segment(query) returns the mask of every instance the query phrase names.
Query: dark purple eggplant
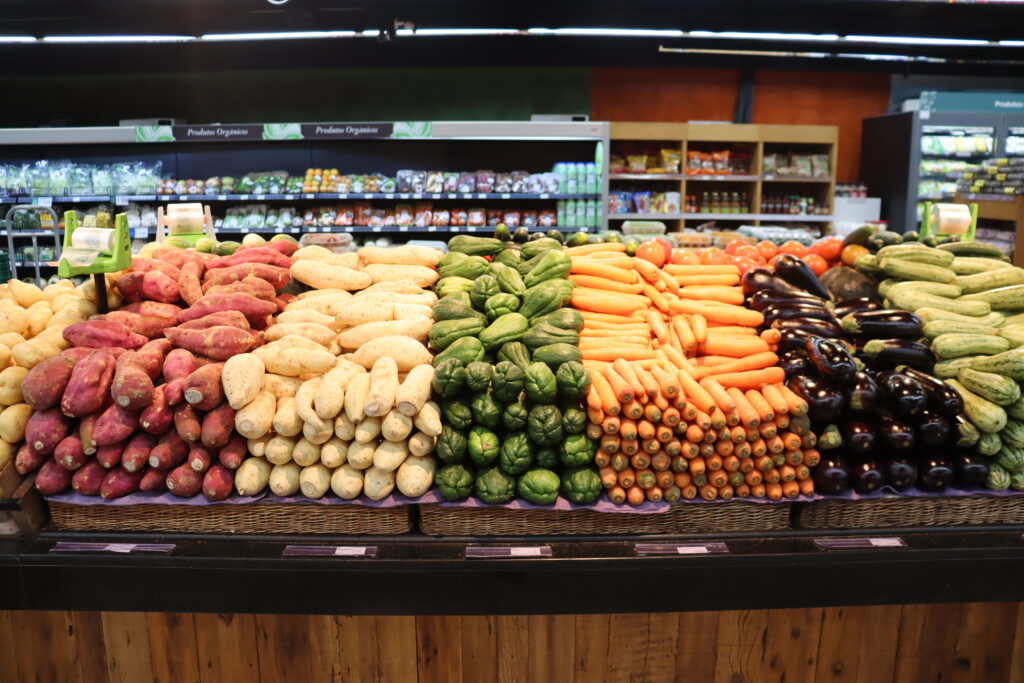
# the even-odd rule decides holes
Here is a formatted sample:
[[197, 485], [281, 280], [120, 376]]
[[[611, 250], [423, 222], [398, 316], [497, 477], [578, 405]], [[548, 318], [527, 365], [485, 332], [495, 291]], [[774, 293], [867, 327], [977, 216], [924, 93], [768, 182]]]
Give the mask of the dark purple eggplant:
[[874, 339], [865, 343], [862, 348], [863, 355], [870, 360], [869, 364], [873, 369], [888, 370], [903, 365], [926, 371], [931, 369], [935, 363], [935, 356], [927, 345], [917, 341], [902, 339]]
[[804, 288], [794, 285], [766, 268], [761, 267], [748, 270], [742, 278], [742, 288], [745, 296], [750, 296], [765, 289], [780, 292], [794, 291], [799, 292], [809, 291]]
[[871, 419], [850, 419], [843, 424], [843, 443], [850, 454], [863, 455], [873, 452], [876, 442], [876, 425]]
[[888, 454], [908, 453], [913, 450], [915, 443], [915, 436], [912, 424], [888, 411], [884, 411], [881, 415], [878, 428], [877, 435], [880, 447]]
[[927, 406], [927, 397], [920, 383], [908, 376], [894, 372], [883, 372], [876, 376], [881, 396], [897, 413], [908, 416], [915, 416], [921, 414]]
[[812, 371], [812, 367], [806, 353], [799, 349], [793, 349], [780, 354], [778, 365], [785, 371], [787, 379], [793, 376], [806, 374]]
[[871, 412], [875, 408], [878, 398], [878, 388], [871, 375], [863, 371], [858, 371], [854, 376], [852, 383], [846, 388], [847, 404], [851, 410], [863, 413]]
[[911, 487], [916, 481], [918, 477], [917, 465], [915, 460], [905, 455], [897, 455], [892, 457], [885, 463], [884, 470], [886, 483], [897, 491], [903, 491]]
[[927, 491], [942, 491], [949, 487], [954, 478], [954, 467], [952, 461], [946, 453], [938, 453], [919, 456], [917, 464], [919, 473], [917, 484], [918, 488]]
[[823, 320], [837, 322], [832, 312], [823, 306], [808, 305], [796, 300], [795, 302], [779, 302], [761, 311], [764, 316], [766, 324], [778, 319], [785, 319], [802, 318]]
[[930, 447], [939, 447], [944, 446], [948, 443], [951, 433], [951, 428], [948, 420], [936, 412], [926, 409], [916, 416], [917, 436], [918, 445]]
[[928, 404], [931, 409], [946, 417], [952, 418], [962, 413], [964, 407], [963, 400], [959, 393], [943, 381], [917, 369], [907, 366], [899, 366], [896, 371], [915, 380], [922, 386], [928, 399]]
[[809, 407], [808, 416], [816, 423], [829, 423], [838, 421], [842, 414], [845, 407], [845, 402], [843, 394], [836, 386], [820, 378], [807, 375], [793, 377], [785, 383], [791, 390], [808, 403]]
[[989, 472], [988, 458], [979, 454], [968, 451], [959, 451], [954, 455], [955, 479], [959, 487], [963, 489], [973, 489], [986, 488], [987, 479]]
[[831, 300], [831, 295], [808, 265], [801, 259], [790, 254], [781, 254], [775, 258], [773, 265], [776, 275], [804, 291], [827, 300]]
[[841, 327], [847, 333], [862, 336], [866, 339], [891, 339], [896, 338], [915, 339], [921, 336], [921, 321], [913, 312], [884, 309], [880, 310], [860, 311], [850, 313], [841, 318]]
[[853, 312], [862, 311], [876, 310], [881, 308], [881, 304], [871, 299], [862, 297], [863, 298], [847, 299], [839, 302], [833, 307], [833, 311], [837, 318], [840, 319]]
[[782, 320], [778, 319], [772, 322], [770, 327], [774, 329], [784, 330], [791, 329], [800, 329], [812, 335], [836, 339], [842, 336], [841, 330], [837, 324], [830, 321], [802, 317]]
[[883, 472], [879, 466], [878, 461], [873, 458], [857, 458], [852, 461], [850, 468], [850, 478], [853, 489], [859, 493], [863, 494], [872, 493], [881, 487], [884, 482]]
[[799, 291], [780, 291], [768, 289], [763, 289], [750, 296], [748, 300], [748, 306], [755, 310], [761, 311], [777, 303], [798, 302], [821, 307], [825, 307], [825, 301], [813, 295]]
[[805, 349], [808, 358], [815, 369], [822, 378], [842, 384], [848, 384], [852, 382], [857, 371], [854, 359], [845, 346], [837, 341], [815, 336], [806, 341]]
[[798, 350], [804, 352], [806, 341], [814, 335], [797, 328], [789, 328], [781, 331], [781, 337], [778, 345], [778, 353], [784, 353], [791, 350]]
[[827, 495], [839, 495], [849, 488], [850, 471], [846, 460], [841, 457], [822, 454], [822, 460], [814, 467], [812, 475], [815, 492]]

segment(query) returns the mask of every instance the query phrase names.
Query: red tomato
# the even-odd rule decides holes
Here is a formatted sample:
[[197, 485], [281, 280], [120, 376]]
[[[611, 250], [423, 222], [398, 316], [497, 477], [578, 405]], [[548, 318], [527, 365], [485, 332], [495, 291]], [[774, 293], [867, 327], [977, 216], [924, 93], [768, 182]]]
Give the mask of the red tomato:
[[798, 257], [804, 257], [808, 252], [808, 250], [805, 246], [794, 240], [784, 242], [779, 248], [779, 252], [782, 253], [791, 254]]
[[808, 254], [802, 258], [802, 259], [816, 275], [821, 276], [829, 267], [828, 262], [821, 256], [817, 254]]
[[765, 240], [758, 243], [756, 246], [761, 258], [767, 261], [774, 257], [778, 252], [778, 247], [770, 241]]
[[838, 260], [842, 247], [842, 240], [834, 237], [827, 237], [813, 244], [809, 249], [809, 253], [816, 254], [820, 256], [824, 259], [829, 262]]
[[725, 249], [725, 253], [732, 255], [736, 255], [739, 248], [748, 245], [748, 242], [742, 239], [733, 239], [726, 245]]
[[674, 264], [685, 265], [700, 265], [700, 260], [699, 256], [689, 249], [683, 248], [679, 248], [674, 250], [670, 261]]
[[743, 257], [735, 257], [734, 260], [735, 265], [739, 268], [741, 277], [748, 271], [761, 265], [760, 263], [752, 259]]
[[651, 241], [661, 245], [664, 251], [664, 257], [663, 262], [668, 262], [671, 258], [673, 247], [671, 243], [667, 240], [663, 238], [652, 238], [647, 241]]
[[725, 265], [729, 263], [728, 255], [723, 252], [722, 250], [714, 247], [705, 250], [701, 257], [701, 265]]
[[665, 251], [662, 246], [653, 240], [648, 240], [639, 245], [636, 252], [636, 257], [649, 261], [660, 268], [664, 264], [666, 257]]
[[767, 261], [767, 267], [773, 270], [774, 270], [775, 266], [775, 261], [783, 254], [779, 253], [781, 254], [777, 254], [771, 258]]
[[760, 258], [759, 250], [755, 246], [748, 244], [744, 244], [736, 249], [732, 254], [736, 256], [748, 259], [756, 260]]

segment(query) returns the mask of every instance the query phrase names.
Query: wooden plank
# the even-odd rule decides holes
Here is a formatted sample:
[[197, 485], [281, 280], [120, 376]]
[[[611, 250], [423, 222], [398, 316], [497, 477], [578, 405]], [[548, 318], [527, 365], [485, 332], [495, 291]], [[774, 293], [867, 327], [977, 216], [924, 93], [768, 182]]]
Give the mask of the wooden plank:
[[610, 616], [606, 614], [579, 615], [576, 620], [574, 632], [574, 677], [576, 681], [597, 681], [601, 680], [606, 669], [608, 653], [607, 646], [610, 630]]
[[15, 639], [15, 629], [12, 623], [22, 612], [0, 611], [0, 681], [17, 681], [21, 680], [18, 673], [18, 650]]
[[952, 680], [982, 683], [1010, 680], [1011, 662], [1019, 610], [1018, 603], [999, 603], [985, 604], [975, 603], [964, 606], [964, 618], [956, 646], [956, 666], [953, 670]]
[[61, 679], [65, 672], [73, 668], [73, 663], [67, 646], [66, 621], [64, 612], [48, 611], [19, 611], [11, 613], [11, 623], [14, 636], [13, 640], [19, 675], [16, 681], [23, 682], [36, 681], [47, 683]]
[[769, 610], [749, 610], [723, 612], [719, 613], [717, 652], [714, 681], [726, 683], [745, 683], [762, 680], [766, 646]]
[[338, 656], [337, 675], [336, 680], [346, 683], [359, 683], [380, 680], [380, 672], [377, 660], [376, 648], [375, 621], [373, 616], [334, 616], [337, 641], [336, 651]]
[[712, 681], [715, 676], [718, 646], [719, 614], [715, 612], [687, 612], [679, 614], [678, 633], [676, 652], [676, 681]]
[[575, 643], [575, 625], [576, 617], [572, 615], [531, 615], [528, 619], [529, 661], [529, 681], [571, 681], [574, 675]]
[[458, 616], [417, 616], [416, 621], [416, 631], [419, 683], [445, 683], [462, 680], [462, 625]]
[[148, 680], [152, 677], [152, 667], [150, 655], [150, 645], [146, 614], [135, 612], [103, 612], [101, 615], [109, 680], [113, 683], [119, 682], [132, 683]]
[[814, 682], [816, 673], [821, 629], [822, 612], [821, 608], [806, 608], [804, 609], [780, 609], [770, 611], [768, 617], [766, 646], [764, 660], [769, 680], [792, 682]]
[[329, 671], [333, 680], [336, 675], [337, 647], [337, 636], [335, 622], [330, 616], [304, 615], [256, 615], [254, 619], [256, 638], [260, 654], [260, 676], [272, 680], [323, 680]]
[[148, 628], [152, 674], [154, 683], [176, 683], [180, 681], [195, 681], [200, 679], [200, 670], [195, 628], [192, 613], [149, 613], [146, 615]]
[[955, 665], [954, 652], [963, 616], [963, 605], [950, 604], [946, 605], [902, 605], [896, 660], [895, 680], [918, 681], [928, 681], [947, 680]]
[[647, 140], [664, 141], [678, 143], [687, 136], [687, 124], [683, 123], [618, 122], [610, 122], [610, 140]]
[[204, 683], [220, 683], [224, 681], [236, 681], [243, 683], [259, 682], [259, 650], [255, 645], [256, 639], [254, 617], [249, 614], [231, 614], [195, 613], [194, 618], [200, 673], [200, 680]]
[[677, 661], [679, 642], [680, 615], [676, 613], [664, 613], [662, 614], [651, 614], [649, 620], [649, 635], [644, 662], [644, 669], [643, 680], [654, 681], [665, 681], [672, 680], [678, 673]]
[[501, 683], [515, 683], [528, 680], [529, 662], [529, 637], [528, 631], [529, 617], [520, 615], [497, 617], [497, 651], [498, 673], [497, 680]]
[[498, 646], [497, 641], [497, 622], [495, 616], [462, 616], [461, 620], [462, 656], [462, 680], [466, 683], [474, 683], [480, 681], [492, 681], [497, 679]]
[[847, 607], [825, 608], [823, 614], [815, 679], [816, 683], [826, 683], [840, 681], [856, 681], [861, 653], [861, 641], [864, 625], [865, 607], [845, 606]]
[[103, 624], [100, 612], [70, 611], [65, 613], [69, 653], [77, 674], [77, 680], [83, 683], [104, 682], [109, 680]]
[[612, 683], [627, 682], [640, 679], [645, 669], [645, 656], [650, 630], [650, 614], [617, 614], [611, 616], [607, 642], [608, 658], [606, 669], [605, 681]]
[[375, 617], [376, 627], [377, 653], [382, 681], [415, 681], [417, 676], [416, 631], [416, 618], [411, 616], [389, 616], [385, 617]]
[[864, 607], [863, 628], [859, 637], [860, 649], [856, 680], [860, 683], [874, 683], [893, 679], [898, 646], [898, 638], [901, 616], [900, 605], [885, 605]]

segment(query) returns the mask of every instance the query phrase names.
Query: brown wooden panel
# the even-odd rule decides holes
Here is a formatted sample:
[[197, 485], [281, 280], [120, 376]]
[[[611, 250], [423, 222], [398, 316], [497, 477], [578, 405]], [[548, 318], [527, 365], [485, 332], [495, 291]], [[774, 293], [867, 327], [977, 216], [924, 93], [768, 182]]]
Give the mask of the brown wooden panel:
[[497, 677], [498, 646], [497, 641], [497, 618], [493, 616], [466, 616], [461, 618], [462, 680], [466, 683], [472, 683], [476, 681], [494, 681]]
[[380, 680], [380, 672], [377, 658], [376, 643], [376, 625], [375, 618], [371, 616], [337, 616], [333, 619], [337, 636], [337, 650], [339, 659], [337, 680], [347, 683], [366, 683]]
[[529, 617], [520, 615], [514, 616], [501, 616], [497, 618], [497, 658], [498, 662], [497, 679], [500, 682], [514, 683], [527, 680], [529, 671], [529, 632]]
[[894, 678], [900, 681], [931, 681], [948, 680], [956, 666], [954, 652], [959, 631], [963, 625], [964, 605], [904, 605], [901, 609], [901, 620]]
[[68, 648], [66, 617], [65, 612], [11, 612], [11, 619], [13, 634], [14, 651], [18, 662], [18, 677], [14, 679], [22, 683], [38, 682], [45, 683], [61, 680], [74, 680], [76, 676], [75, 664]]
[[710, 681], [714, 679], [716, 668], [717, 656], [706, 656], [710, 652], [718, 652], [719, 613], [714, 612], [691, 612], [679, 614], [678, 637], [676, 650], [677, 654], [677, 681]]
[[376, 617], [377, 654], [382, 681], [415, 681], [417, 676], [416, 629], [416, 618], [409, 616], [390, 616], [388, 617]]
[[439, 616], [418, 616], [416, 620], [416, 628], [418, 659], [419, 683], [445, 683], [462, 680], [462, 620]]
[[680, 669], [678, 665], [680, 625], [680, 615], [673, 613], [651, 614], [649, 620], [649, 635], [644, 658], [644, 680], [655, 681], [668, 681], [673, 680]]
[[196, 613], [194, 617], [200, 672], [200, 680], [204, 683], [221, 683], [225, 681], [235, 681], [239, 683], [251, 683], [259, 680], [259, 652], [255, 645], [256, 640], [254, 617], [248, 614], [218, 614]]
[[857, 672], [857, 683], [872, 683], [891, 680], [895, 669], [902, 609], [897, 605], [864, 607], [863, 628], [859, 639], [860, 645], [860, 655]]
[[19, 681], [16, 645], [12, 621], [18, 619], [19, 612], [0, 612], [0, 680], [7, 681]]
[[111, 683], [133, 683], [146, 680], [151, 676], [152, 667], [147, 619], [145, 613], [129, 612], [103, 612], [102, 621], [108, 675]]
[[574, 665], [575, 681], [594, 681], [601, 680], [605, 672], [608, 659], [608, 645], [611, 616], [606, 614], [597, 614], [593, 615], [578, 615], [575, 624]]
[[574, 674], [575, 644], [575, 615], [533, 615], [528, 617], [529, 667], [528, 681], [572, 681]]
[[337, 629], [334, 619], [329, 616], [307, 615], [255, 615], [256, 642], [260, 655], [260, 674], [263, 679], [273, 681], [294, 679], [300, 681], [326, 680], [338, 678], [338, 660]]
[[860, 658], [860, 646], [866, 608], [860, 607], [823, 608], [815, 681], [821, 683], [856, 681]]
[[964, 611], [964, 618], [956, 646], [956, 666], [951, 680], [978, 683], [1009, 680], [1019, 607], [1016, 603], [966, 604]]
[[822, 608], [813, 609], [795, 609], [775, 610], [768, 612], [767, 635], [765, 643], [765, 666], [769, 680], [776, 680], [790, 682], [814, 682], [817, 668], [822, 616]]
[[644, 656], [649, 633], [651, 614], [621, 614], [611, 616], [607, 644], [608, 654], [605, 681], [611, 683], [629, 682], [641, 678], [644, 670]]
[[715, 681], [725, 683], [747, 683], [764, 680], [764, 666], [769, 612], [765, 610], [719, 612]]
[[[82, 683], [103, 682], [110, 680], [107, 667], [106, 648], [102, 615], [97, 612], [77, 612], [65, 612], [68, 638], [68, 649], [77, 674], [77, 680]], [[194, 644], [194, 635], [183, 647], [189, 647], [190, 643]]]
[[149, 633], [150, 655], [154, 683], [176, 683], [180, 681], [197, 681], [201, 678], [194, 621], [192, 613], [150, 613], [146, 615]]

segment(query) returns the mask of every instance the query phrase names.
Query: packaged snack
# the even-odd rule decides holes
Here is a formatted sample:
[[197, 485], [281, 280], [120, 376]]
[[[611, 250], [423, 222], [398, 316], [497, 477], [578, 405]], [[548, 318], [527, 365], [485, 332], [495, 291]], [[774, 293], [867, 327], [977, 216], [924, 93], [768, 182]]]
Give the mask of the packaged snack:
[[[811, 156], [812, 174], [815, 177], [828, 177], [830, 174], [830, 165], [828, 155], [824, 154], [816, 154]], [[963, 166], [956, 169], [957, 171], [961, 171], [966, 165], [964, 164]]]
[[253, 229], [263, 227], [267, 206], [265, 205], [251, 205], [247, 207], [246, 215], [243, 220], [243, 228]]
[[487, 225], [492, 226], [496, 226], [501, 223], [504, 214], [503, 210], [499, 209], [488, 209], [486, 213], [487, 215]]
[[425, 187], [424, 191], [430, 193], [442, 193], [444, 186], [444, 174], [440, 171], [431, 171], [426, 174]]
[[512, 192], [513, 182], [512, 175], [509, 173], [496, 173], [493, 192], [504, 193]]
[[660, 165], [664, 170], [665, 173], [679, 173], [681, 161], [681, 157], [680, 150], [676, 149], [661, 148], [660, 153]]
[[449, 225], [455, 227], [467, 226], [468, 214], [466, 209], [462, 208], [452, 208], [450, 211]]
[[542, 180], [540, 192], [555, 194], [559, 193], [559, 177], [557, 173], [551, 172], [541, 174]]
[[[231, 229], [240, 227], [239, 220], [239, 211], [238, 207], [231, 207], [226, 212], [222, 224], [222, 228], [231, 228]], [[306, 221], [304, 221], [304, 225], [312, 225], [312, 215], [311, 210], [306, 212]]]
[[369, 191], [366, 187], [366, 177], [361, 175], [355, 175], [351, 176], [350, 175], [351, 181], [349, 192], [356, 194], [364, 193]]
[[[286, 206], [279, 209], [278, 220], [277, 224], [279, 229], [284, 229], [292, 227], [294, 222], [296, 213], [294, 207]], [[145, 214], [143, 217], [145, 223]]]
[[538, 212], [534, 210], [524, 210], [521, 215], [521, 227], [536, 227], [538, 224]]
[[264, 221], [264, 227], [276, 229], [278, 226], [279, 214], [279, 210], [275, 208], [268, 208]]
[[681, 196], [679, 192], [666, 192], [664, 195], [663, 212], [672, 214], [680, 213]]
[[695, 150], [689, 150], [687, 153], [687, 162], [686, 175], [697, 175], [701, 173], [701, 153]]
[[235, 193], [237, 182], [235, 178], [230, 176], [222, 176], [221, 179], [221, 192], [227, 194]]
[[[524, 171], [513, 171], [511, 174], [511, 192], [516, 193], [536, 192], [538, 189], [531, 190], [530, 174]], [[540, 182], [538, 182], [532, 186], [539, 189]]]
[[411, 177], [410, 186], [411, 191], [415, 193], [421, 193], [425, 191], [427, 173], [426, 171], [414, 170]]
[[637, 213], [651, 213], [651, 205], [652, 193], [649, 191], [639, 191], [633, 193], [633, 204]]
[[483, 226], [487, 224], [486, 219], [486, 211], [482, 208], [470, 208], [467, 213], [466, 224], [468, 226]]
[[414, 225], [417, 227], [426, 227], [432, 225], [432, 204], [429, 202], [418, 202], [415, 206]]
[[476, 192], [476, 177], [474, 173], [468, 172], [463, 172], [459, 174], [457, 190], [460, 193], [471, 193]]
[[397, 223], [396, 220], [396, 212], [394, 208], [389, 208], [384, 210], [383, 223], [384, 227], [395, 227]]
[[92, 193], [92, 168], [86, 165], [76, 164], [70, 166], [68, 170], [69, 177], [68, 178], [69, 183], [68, 188], [69, 194], [77, 196], [88, 195]]
[[396, 225], [406, 227], [412, 226], [414, 222], [414, 211], [412, 205], [406, 204], [399, 204], [395, 206], [396, 216]]
[[375, 174], [365, 176], [364, 181], [364, 191], [370, 193], [375, 193], [379, 192], [379, 178], [381, 177]]
[[494, 171], [488, 170], [478, 170], [475, 175], [475, 192], [482, 193], [490, 193], [495, 191], [495, 175]]
[[792, 171], [794, 175], [805, 177], [810, 177], [813, 173], [812, 163], [810, 155], [793, 155], [791, 159], [793, 168]]
[[379, 180], [378, 191], [388, 193], [394, 193], [396, 190], [396, 186], [395, 179], [385, 176], [381, 176]]
[[779, 155], [774, 153], [765, 153], [763, 159], [763, 174], [769, 176], [775, 175], [779, 173]]
[[354, 205], [354, 212], [353, 225], [356, 226], [364, 227], [368, 225], [370, 216], [372, 209], [371, 205], [367, 202], [356, 202]]
[[609, 213], [632, 213], [634, 204], [633, 201], [633, 193], [625, 191], [613, 191], [609, 193]]
[[344, 227], [349, 227], [354, 224], [355, 216], [355, 212], [353, 204], [347, 203], [343, 203], [338, 206], [335, 221], [335, 226]]
[[322, 207], [319, 211], [319, 215], [317, 221], [321, 227], [330, 227], [334, 225], [336, 220], [337, 212], [334, 207]]
[[538, 212], [538, 227], [543, 227], [548, 228], [556, 226], [556, 216], [555, 212], [549, 209], [543, 209]]
[[654, 192], [651, 196], [651, 212], [658, 213], [666, 213], [665, 204], [665, 194], [660, 192]]
[[647, 173], [647, 165], [648, 157], [644, 154], [636, 154], [627, 156], [628, 170], [629, 173]]
[[368, 222], [368, 227], [375, 228], [379, 228], [384, 226], [385, 212], [383, 209], [375, 209], [371, 210]]
[[411, 192], [412, 177], [413, 171], [411, 170], [398, 170], [396, 174], [395, 183], [395, 191], [405, 193]]
[[458, 192], [460, 174], [456, 172], [445, 172], [444, 175], [443, 188], [443, 192], [448, 193], [453, 193]]
[[438, 227], [446, 227], [449, 225], [451, 218], [449, 209], [445, 208], [435, 208], [432, 213], [432, 225]]
[[721, 151], [716, 151], [711, 154], [712, 162], [712, 171], [714, 174], [723, 175], [729, 174], [730, 170], [730, 150], [719, 150]]
[[352, 192], [352, 187], [353, 177], [349, 175], [342, 175], [344, 176], [339, 176], [332, 191], [337, 193], [346, 194]]
[[[101, 195], [113, 195], [113, 182], [112, 171], [109, 166], [94, 167], [92, 174], [92, 192]], [[11, 194], [19, 194], [24, 193], [12, 191], [19, 188], [15, 183], [15, 178], [13, 174], [9, 173], [8, 182], [12, 190]], [[21, 185], [20, 189], [24, 190], [24, 176], [22, 171]]]
[[516, 228], [521, 226], [521, 215], [519, 211], [507, 210], [502, 213], [502, 220], [498, 222], [503, 222], [510, 228]]

